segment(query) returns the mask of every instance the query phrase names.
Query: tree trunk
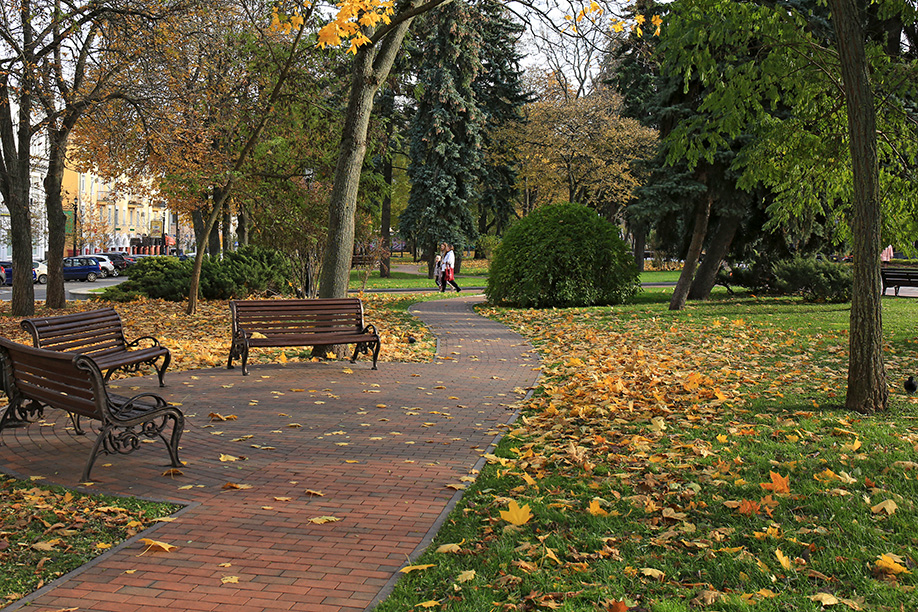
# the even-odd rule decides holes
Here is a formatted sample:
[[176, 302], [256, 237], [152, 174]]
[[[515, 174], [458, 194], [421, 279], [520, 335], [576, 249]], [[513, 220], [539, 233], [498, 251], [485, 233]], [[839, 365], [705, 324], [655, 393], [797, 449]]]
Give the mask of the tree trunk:
[[[66, 216], [63, 211], [62, 188], [67, 137], [49, 129], [50, 145], [48, 171], [44, 181], [46, 214], [49, 234], [47, 265], [48, 269], [46, 306], [50, 308], [63, 308], [66, 303], [63, 274], [63, 259], [66, 246]], [[76, 210], [74, 210], [74, 232], [77, 232], [76, 217]], [[79, 193], [75, 193], [73, 198], [79, 198]]]
[[[32, 277], [32, 252], [31, 217], [29, 208], [28, 187], [20, 191], [20, 202], [14, 202], [14, 207], [10, 209], [10, 216], [12, 256], [13, 270], [11, 308], [13, 316], [31, 316], [35, 313], [34, 296], [34, 287]], [[24, 185], [29, 186], [27, 180]]]
[[213, 203], [213, 208], [206, 221], [202, 219], [203, 223], [202, 231], [196, 245], [196, 254], [191, 277], [186, 314], [195, 314], [200, 292], [200, 282], [204, 253], [205, 241], [212, 233], [221, 212], [225, 198], [225, 194], [229, 194], [231, 182], [228, 184], [227, 188], [221, 191], [223, 195]]
[[249, 233], [249, 224], [248, 215], [245, 208], [241, 207], [236, 217], [237, 221], [237, 240], [239, 247], [248, 246], [250, 240]]
[[232, 217], [229, 205], [225, 205], [223, 208], [221, 228], [222, 232], [222, 250], [225, 252], [229, 252], [234, 250], [234, 242], [232, 236]]
[[319, 295], [324, 298], [341, 298], [346, 296], [354, 244], [356, 205], [359, 181], [366, 151], [366, 137], [375, 94], [381, 84], [388, 75], [412, 19], [408, 18], [399, 23], [377, 42], [360, 46], [354, 56], [347, 112], [345, 118], [332, 192], [330, 198], [327, 246], [320, 278]]
[[852, 162], [854, 197], [852, 220], [854, 275], [850, 321], [848, 383], [845, 407], [869, 415], [887, 409], [888, 391], [882, 352], [882, 320], [880, 262], [881, 240], [881, 217], [874, 100], [868, 72], [863, 30], [856, 0], [829, 0], [841, 64], [848, 118], [849, 144]]
[[380, 264], [379, 269], [381, 278], [387, 278], [391, 277], [391, 249], [392, 245], [391, 238], [391, 195], [393, 179], [392, 157], [388, 157], [384, 162], [384, 179], [388, 187], [388, 189], [382, 201], [381, 208], [381, 243]]
[[194, 232], [194, 242], [196, 246], [196, 250], [201, 250], [201, 245], [206, 243], [202, 238], [207, 235], [205, 230], [206, 224], [206, 220], [202, 209], [196, 209], [191, 212], [193, 230]]
[[639, 273], [644, 272], [645, 261], [646, 239], [646, 228], [644, 224], [639, 224], [634, 226], [632, 230], [634, 239], [634, 246], [633, 251], [636, 267]]
[[727, 216], [720, 219], [717, 230], [708, 246], [705, 257], [699, 266], [688, 294], [688, 300], [704, 300], [708, 299], [717, 279], [717, 274], [724, 258], [729, 251], [733, 239], [740, 224], [740, 218], [735, 216]]
[[[220, 224], [216, 222], [221, 219], [221, 215], [218, 214], [213, 223], [210, 224], [210, 229], [208, 233], [208, 254], [212, 257], [219, 257], [221, 250], [221, 241]], [[224, 190], [214, 186], [212, 196], [214, 211], [218, 210], [222, 212], [222, 208], [216, 205], [216, 201], [224, 199]]]
[[689, 290], [691, 286], [697, 263], [701, 253], [706, 235], [713, 197], [710, 189], [707, 195], [697, 203], [691, 243], [685, 259], [683, 269], [672, 296], [669, 308], [671, 310], [682, 310], [685, 306]]

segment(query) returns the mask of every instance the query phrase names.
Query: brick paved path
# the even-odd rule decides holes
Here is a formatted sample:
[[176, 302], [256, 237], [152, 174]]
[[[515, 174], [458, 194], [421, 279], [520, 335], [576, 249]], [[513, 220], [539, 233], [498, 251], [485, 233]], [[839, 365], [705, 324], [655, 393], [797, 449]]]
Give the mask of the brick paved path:
[[[161, 442], [130, 455], [97, 460], [92, 490], [179, 501], [187, 505], [173, 521], [140, 535], [179, 546], [172, 553], [145, 553], [137, 538], [10, 607], [41, 611], [72, 609], [106, 612], [216, 610], [221, 612], [274, 610], [359, 611], [371, 608], [392, 587], [396, 571], [427, 544], [457, 494], [453, 486], [470, 473], [512, 415], [509, 406], [537, 379], [537, 356], [520, 336], [470, 311], [477, 297], [427, 302], [413, 308], [439, 338], [438, 359], [428, 364], [381, 363], [377, 372], [367, 363], [253, 365], [245, 379], [239, 369], [167, 373], [166, 399], [181, 403], [188, 419], [182, 442], [183, 476], [162, 476], [168, 461]], [[0, 438], [0, 465], [20, 476], [45, 476], [44, 482], [73, 486], [78, 480], [92, 437], [73, 438], [66, 415], [51, 411], [46, 415], [54, 425], [5, 431]], [[156, 388], [155, 377], [120, 382], [122, 394]], [[237, 416], [237, 420], [210, 423], [210, 412]], [[314, 525], [308, 518], [336, 516], [341, 521]], [[221, 454], [247, 458], [243, 461], [220, 462]], [[226, 483], [252, 485], [250, 489], [223, 489]], [[238, 576], [238, 583], [221, 583], [226, 576]], [[320, 497], [306, 493], [308, 489], [325, 493]]]

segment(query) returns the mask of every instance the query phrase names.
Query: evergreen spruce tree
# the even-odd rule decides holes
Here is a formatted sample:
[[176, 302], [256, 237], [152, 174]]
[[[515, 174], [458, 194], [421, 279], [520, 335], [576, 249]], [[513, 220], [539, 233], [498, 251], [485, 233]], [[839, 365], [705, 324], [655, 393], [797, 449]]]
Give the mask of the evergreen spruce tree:
[[477, 19], [467, 3], [457, 0], [431, 12], [424, 39], [419, 42], [423, 55], [419, 78], [418, 108], [410, 132], [410, 160], [408, 173], [412, 186], [407, 207], [400, 217], [400, 229], [431, 261], [438, 242], [448, 242], [460, 249], [474, 243], [477, 233], [470, 206], [477, 198], [478, 178], [482, 163], [482, 132], [485, 117], [476, 104], [472, 83], [480, 69], [479, 53], [481, 42]]
[[497, 0], [479, 0], [473, 5], [481, 17], [481, 72], [472, 84], [478, 104], [485, 116], [486, 128], [483, 137], [484, 147], [488, 153], [481, 171], [481, 196], [479, 202], [478, 232], [484, 234], [493, 228], [500, 235], [515, 214], [514, 203], [518, 193], [516, 165], [508, 158], [506, 145], [493, 136], [495, 129], [507, 123], [522, 119], [522, 107], [531, 100], [531, 93], [526, 90], [520, 65], [522, 57], [515, 44], [526, 27], [511, 19], [504, 3]]

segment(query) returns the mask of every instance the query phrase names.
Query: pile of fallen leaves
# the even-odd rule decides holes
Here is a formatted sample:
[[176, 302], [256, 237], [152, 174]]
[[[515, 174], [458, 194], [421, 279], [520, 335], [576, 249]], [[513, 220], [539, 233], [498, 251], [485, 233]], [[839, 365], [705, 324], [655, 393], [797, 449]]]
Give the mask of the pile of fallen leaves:
[[557, 311], [487, 311], [524, 333], [543, 354], [545, 378], [535, 396], [523, 404], [521, 420], [496, 451], [440, 540], [460, 547], [451, 554], [439, 549], [427, 553], [400, 591], [380, 612], [406, 605], [455, 610], [728, 610], [819, 610], [835, 606], [849, 610], [917, 609], [915, 546], [918, 432], [911, 403], [900, 419], [866, 418], [827, 408], [842, 391], [845, 333], [812, 335], [739, 319], [617, 315], [607, 308]]
[[[46, 309], [39, 303], [35, 317], [50, 316], [97, 309], [110, 306], [119, 311], [128, 341], [143, 336], [153, 336], [172, 353], [171, 371], [202, 369], [225, 366], [230, 347], [231, 323], [228, 301], [200, 301], [195, 315], [185, 314], [186, 304], [159, 300], [143, 299], [125, 303], [112, 303], [96, 301], [70, 301], [65, 309]], [[417, 301], [416, 297], [385, 294], [369, 294], [362, 296], [365, 309], [364, 322], [375, 326], [381, 337], [380, 361], [397, 361], [404, 362], [429, 361], [432, 357], [436, 342], [429, 332], [417, 319], [406, 312], [407, 305]], [[317, 360], [308, 349], [259, 349], [251, 351], [249, 363], [266, 363], [290, 360]], [[10, 316], [10, 303], [0, 303], [0, 335], [31, 345], [31, 338], [19, 325], [22, 318]]]

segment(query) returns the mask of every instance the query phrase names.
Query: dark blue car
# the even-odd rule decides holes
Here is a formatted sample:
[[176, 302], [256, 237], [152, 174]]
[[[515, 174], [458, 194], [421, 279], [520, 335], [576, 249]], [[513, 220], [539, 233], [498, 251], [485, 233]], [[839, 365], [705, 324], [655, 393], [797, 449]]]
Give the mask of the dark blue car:
[[88, 256], [84, 257], [69, 257], [64, 259], [63, 264], [63, 272], [64, 280], [81, 280], [93, 282], [102, 275], [102, 271], [98, 261]]
[[[12, 285], [13, 280], [12, 265], [12, 261], [0, 261], [0, 269], [2, 269], [2, 273], [0, 273], [0, 283], [7, 285]], [[36, 275], [34, 267], [33, 270], [33, 284], [36, 280]]]

